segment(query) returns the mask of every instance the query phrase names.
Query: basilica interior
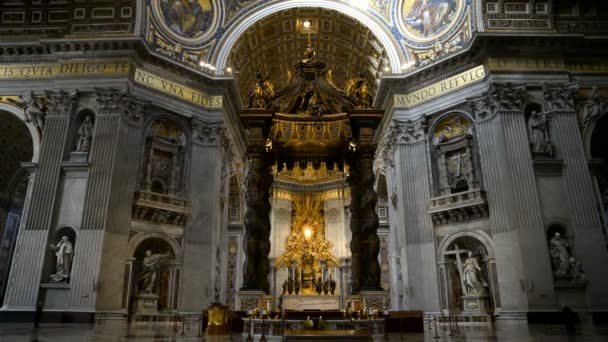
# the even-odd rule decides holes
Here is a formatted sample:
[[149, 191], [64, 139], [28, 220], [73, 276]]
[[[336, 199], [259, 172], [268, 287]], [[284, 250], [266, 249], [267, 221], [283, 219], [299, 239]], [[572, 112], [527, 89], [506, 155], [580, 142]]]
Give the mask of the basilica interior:
[[601, 1], [565, 0], [119, 0], [5, 0], [0, 7], [0, 325], [28, 322], [153, 324], [182, 325], [190, 320], [210, 334], [295, 340], [305, 331], [353, 333], [349, 340], [380, 339], [392, 332], [418, 332], [467, 324], [493, 327], [500, 322], [559, 323], [574, 321], [603, 324], [608, 316], [608, 278], [602, 269], [608, 260], [608, 5]]

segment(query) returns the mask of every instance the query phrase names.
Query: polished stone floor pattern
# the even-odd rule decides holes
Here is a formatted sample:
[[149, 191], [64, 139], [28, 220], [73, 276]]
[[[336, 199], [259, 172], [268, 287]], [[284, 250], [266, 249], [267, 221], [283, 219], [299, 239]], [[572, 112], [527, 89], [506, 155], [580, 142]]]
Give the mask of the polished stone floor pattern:
[[[199, 336], [198, 326], [192, 326], [188, 329], [167, 324], [158, 323], [134, 324], [129, 326], [125, 324], [42, 324], [37, 330], [30, 324], [17, 324], [1, 323], [0, 328], [0, 342], [55, 342], [90, 341], [108, 342], [113, 341], [152, 341], [156, 342], [203, 341], [244, 341], [241, 336]], [[415, 334], [390, 334], [387, 340], [392, 341], [421, 342], [426, 341], [449, 341], [453, 342], [468, 341], [546, 341], [550, 342], [571, 341], [608, 341], [608, 325], [593, 325], [589, 323], [577, 326], [576, 332], [567, 332], [564, 326], [554, 325], [530, 325], [520, 322], [499, 322], [493, 326], [461, 327], [458, 332], [439, 327], [437, 332], [432, 328], [423, 333]]]

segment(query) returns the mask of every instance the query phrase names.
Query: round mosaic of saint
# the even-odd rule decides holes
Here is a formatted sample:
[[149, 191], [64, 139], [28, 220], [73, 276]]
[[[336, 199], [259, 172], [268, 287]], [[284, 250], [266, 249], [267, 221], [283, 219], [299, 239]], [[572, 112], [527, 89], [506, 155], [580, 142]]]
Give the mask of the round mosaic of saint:
[[403, 29], [405, 36], [415, 42], [433, 42], [442, 37], [452, 29], [456, 25], [461, 22], [466, 0], [401, 0], [399, 5], [398, 18], [400, 25]]
[[211, 36], [217, 27], [219, 20], [219, 5], [216, 0], [152, 0], [152, 11], [156, 22], [163, 32], [176, 41], [183, 44], [192, 45], [201, 43]]

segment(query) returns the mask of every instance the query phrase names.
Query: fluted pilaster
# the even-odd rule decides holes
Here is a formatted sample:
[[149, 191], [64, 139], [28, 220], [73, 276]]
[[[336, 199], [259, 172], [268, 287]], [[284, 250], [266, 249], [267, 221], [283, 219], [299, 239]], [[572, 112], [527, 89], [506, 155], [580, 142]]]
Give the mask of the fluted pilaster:
[[430, 198], [430, 182], [429, 155], [426, 136], [426, 123], [423, 118], [416, 121], [404, 122], [395, 122], [393, 129], [397, 130], [394, 138], [397, 144], [395, 155], [395, 172], [397, 195], [397, 201], [396, 210], [403, 213], [403, 227], [396, 227], [396, 229], [404, 229], [405, 249], [407, 264], [405, 279], [405, 294], [408, 298], [405, 309], [420, 309], [430, 312], [439, 312], [439, 301], [438, 278], [436, 272], [436, 258], [433, 227], [431, 219], [427, 212], [427, 204]]
[[76, 93], [56, 92], [47, 92], [48, 108], [43, 137], [41, 144], [36, 179], [32, 185], [32, 190], [28, 216], [23, 219], [14, 254], [4, 305], [8, 309], [32, 310], [35, 308], [44, 265], [44, 260], [47, 250], [49, 231], [51, 227], [53, 210], [55, 205], [61, 169], [60, 165], [65, 152], [70, 118], [75, 107]]
[[523, 260], [522, 255], [518, 252], [519, 238], [513, 222], [513, 203], [517, 200], [512, 184], [513, 175], [509, 167], [506, 149], [502, 118], [501, 116], [496, 116], [488, 120], [478, 123], [476, 128], [484, 186], [488, 201], [490, 226], [492, 230], [498, 278], [498, 294], [495, 293], [495, 305], [501, 309], [514, 311], [527, 309], [527, 300], [525, 288]]
[[192, 124], [193, 130], [193, 141], [191, 147], [190, 195], [191, 201], [191, 217], [185, 233], [184, 250], [184, 261], [181, 298], [189, 299], [180, 303], [180, 309], [186, 311], [197, 312], [208, 306], [213, 298], [214, 264], [215, 257], [213, 246], [217, 245], [217, 231], [220, 224], [220, 214], [221, 210], [219, 196], [221, 185], [222, 162], [221, 155], [221, 142], [223, 131], [220, 123], [213, 123], [193, 118]]
[[511, 186], [515, 195], [515, 199], [511, 205], [512, 222], [518, 233], [522, 258], [527, 261], [524, 263], [525, 275], [525, 286], [528, 296], [528, 304], [530, 309], [548, 309], [554, 307], [552, 270], [549, 261], [549, 252], [545, 233], [542, 210], [538, 187], [532, 161], [532, 156], [528, 136], [528, 130], [525, 118], [522, 111], [513, 111], [502, 113], [507, 156], [512, 175]]
[[575, 112], [554, 112], [553, 125], [553, 132], [554, 142], [558, 151], [564, 162], [563, 179], [570, 215], [569, 229], [574, 234], [573, 247], [573, 254], [582, 264], [587, 278], [589, 282], [586, 289], [587, 293], [589, 309], [594, 310], [606, 310], [608, 306], [608, 280], [602, 267], [597, 265], [605, 265], [608, 261], [608, 252], [605, 247], [604, 238], [592, 180], [586, 161], [580, 132], [578, 128], [578, 124]]
[[137, 189], [139, 167], [144, 153], [143, 140], [144, 127], [142, 126], [145, 104], [126, 93], [110, 90], [104, 90], [98, 89], [98, 98], [101, 116], [114, 116], [119, 115], [120, 119], [116, 129], [112, 174], [110, 179], [103, 179], [112, 191], [102, 200], [108, 203], [105, 219], [103, 239], [100, 243], [102, 247], [101, 252], [101, 259], [99, 263], [97, 298], [95, 305], [97, 310], [108, 311], [116, 311], [121, 309], [123, 298], [116, 293], [123, 293], [124, 281], [124, 261], [131, 257], [128, 253], [128, 236], [131, 224], [131, 216], [134, 193]]

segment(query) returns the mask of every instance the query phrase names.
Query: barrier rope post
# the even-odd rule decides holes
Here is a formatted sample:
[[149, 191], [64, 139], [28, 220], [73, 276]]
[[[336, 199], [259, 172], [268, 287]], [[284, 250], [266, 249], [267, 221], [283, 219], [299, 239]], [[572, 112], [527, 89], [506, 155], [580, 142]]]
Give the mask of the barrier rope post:
[[432, 338], [436, 339], [438, 339], [441, 337], [438, 335], [437, 324], [437, 316], [435, 316], [437, 315], [433, 316], [434, 325], [435, 329], [435, 336]]

